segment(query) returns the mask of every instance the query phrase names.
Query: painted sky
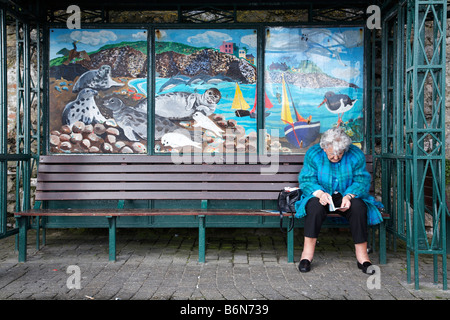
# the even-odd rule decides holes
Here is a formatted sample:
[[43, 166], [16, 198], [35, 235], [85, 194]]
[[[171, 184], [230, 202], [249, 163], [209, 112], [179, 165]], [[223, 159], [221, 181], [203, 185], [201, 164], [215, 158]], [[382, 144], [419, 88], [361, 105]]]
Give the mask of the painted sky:
[[73, 49], [72, 42], [77, 41], [77, 50], [80, 51], [84, 50], [89, 53], [98, 49], [104, 45], [118, 43], [125, 41], [147, 41], [147, 31], [138, 29], [128, 30], [130, 29], [80, 29], [76, 30], [66, 29], [50, 29], [50, 60], [62, 56], [57, 54], [59, 50], [66, 48], [69, 50]]
[[331, 76], [348, 81], [357, 85], [363, 88], [363, 76], [364, 52], [363, 29], [359, 27], [333, 28], [293, 28], [278, 27], [271, 28], [266, 39], [265, 54], [265, 62], [267, 66], [274, 62], [285, 62], [291, 67], [295, 67], [301, 60], [308, 60], [312, 61], [326, 73]]
[[257, 35], [256, 30], [252, 29], [195, 29], [160, 29], [158, 33], [157, 41], [171, 41], [185, 44], [190, 46], [199, 47], [219, 48], [223, 41], [230, 42], [234, 42], [239, 47], [245, 47], [248, 49], [247, 53], [256, 57], [257, 47]]

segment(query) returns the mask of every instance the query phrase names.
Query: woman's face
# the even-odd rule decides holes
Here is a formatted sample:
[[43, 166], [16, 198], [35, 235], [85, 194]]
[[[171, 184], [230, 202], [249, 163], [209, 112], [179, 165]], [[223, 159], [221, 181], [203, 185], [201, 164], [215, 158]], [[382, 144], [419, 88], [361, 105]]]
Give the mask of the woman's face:
[[340, 161], [342, 159], [344, 152], [339, 153], [339, 154], [335, 152], [332, 146], [331, 146], [326, 149], [324, 149], [325, 153], [326, 153], [328, 158], [330, 162], [336, 163]]

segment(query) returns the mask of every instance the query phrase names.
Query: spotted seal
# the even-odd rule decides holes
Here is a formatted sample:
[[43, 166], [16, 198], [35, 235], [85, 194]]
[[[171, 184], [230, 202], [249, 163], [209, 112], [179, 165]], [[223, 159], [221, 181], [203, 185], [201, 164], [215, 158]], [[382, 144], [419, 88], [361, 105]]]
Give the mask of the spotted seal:
[[122, 100], [116, 97], [111, 97], [113, 98], [108, 99], [103, 102], [103, 106], [107, 108], [113, 112], [113, 117], [118, 125], [118, 126], [122, 128], [127, 139], [131, 141], [139, 141], [138, 137], [145, 140], [147, 139], [147, 113], [140, 111], [135, 108], [131, 107], [125, 105]]
[[202, 111], [207, 116], [211, 115], [214, 112], [221, 97], [220, 91], [215, 88], [210, 88], [202, 94], [185, 92], [174, 92], [162, 94], [155, 97], [155, 114], [165, 118], [175, 120], [192, 119], [192, 115], [197, 111]]
[[97, 106], [94, 98], [98, 93], [95, 89], [85, 88], [78, 93], [76, 100], [69, 102], [65, 107], [62, 113], [62, 123], [70, 126], [71, 127], [76, 121], [80, 121], [86, 124], [90, 124], [93, 122], [105, 122], [106, 120], [104, 116], [100, 112]]
[[111, 88], [113, 86], [124, 86], [124, 83], [119, 83], [111, 79], [111, 67], [108, 65], [103, 65], [98, 69], [90, 70], [82, 74], [77, 81], [73, 87], [72, 92], [78, 92], [84, 88], [90, 88], [98, 90], [103, 90]]

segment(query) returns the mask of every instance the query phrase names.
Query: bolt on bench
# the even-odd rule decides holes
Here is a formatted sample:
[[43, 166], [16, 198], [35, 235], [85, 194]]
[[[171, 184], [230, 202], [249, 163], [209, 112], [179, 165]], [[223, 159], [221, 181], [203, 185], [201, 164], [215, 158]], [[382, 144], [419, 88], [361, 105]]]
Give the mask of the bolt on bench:
[[[174, 164], [171, 156], [113, 155], [52, 155], [40, 157], [38, 170], [35, 209], [15, 213], [19, 226], [19, 262], [25, 262], [27, 255], [27, 231], [30, 227], [30, 217], [36, 217], [37, 239], [36, 243], [39, 250], [39, 229], [43, 227], [43, 236], [45, 245], [45, 229], [51, 227], [105, 227], [109, 229], [109, 260], [114, 261], [116, 257], [116, 231], [118, 227], [194, 227], [199, 229], [199, 262], [205, 262], [206, 240], [206, 228], [229, 227], [280, 228], [280, 214], [276, 211], [278, 194], [280, 190], [287, 186], [298, 186], [298, 175], [303, 163], [303, 155], [281, 155], [274, 160], [277, 167], [271, 167], [274, 163], [262, 162], [260, 158], [254, 161], [247, 155], [244, 160], [235, 158], [231, 162], [224, 158], [223, 164]], [[294, 229], [287, 232], [287, 252], [288, 262], [294, 262]], [[385, 222], [380, 225], [380, 263], [385, 263]], [[371, 157], [368, 155], [368, 169], [372, 169]], [[329, 214], [330, 218], [335, 219], [340, 216], [336, 214]], [[274, 172], [274, 174], [262, 174], [263, 170]], [[341, 222], [335, 225], [342, 228], [342, 218], [338, 218]], [[301, 221], [296, 221], [296, 226], [301, 226]], [[295, 219], [289, 215], [288, 219]]]

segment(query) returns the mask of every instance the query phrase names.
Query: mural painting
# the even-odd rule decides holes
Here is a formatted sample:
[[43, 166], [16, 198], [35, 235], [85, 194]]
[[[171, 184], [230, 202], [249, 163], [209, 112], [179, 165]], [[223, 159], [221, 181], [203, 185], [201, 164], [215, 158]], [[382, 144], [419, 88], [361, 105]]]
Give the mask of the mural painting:
[[[261, 107], [257, 105], [257, 32], [253, 29], [155, 29], [154, 60], [154, 93], [149, 104], [152, 108], [151, 115], [147, 114], [148, 90], [153, 83], [148, 83], [148, 54], [147, 31], [136, 29], [50, 29], [49, 105], [50, 153], [148, 153], [147, 146], [152, 144], [155, 153], [177, 152], [187, 147], [194, 152], [213, 153], [220, 152], [257, 153], [257, 111], [264, 110], [265, 142], [261, 147], [285, 153], [303, 153], [313, 144], [319, 141], [321, 133], [333, 126], [342, 126], [357, 145], [362, 146], [364, 129], [363, 69], [364, 61], [363, 28], [355, 27], [327, 28], [296, 28], [272, 27], [266, 29], [264, 53], [264, 96]], [[146, 119], [151, 119], [153, 141], [148, 141], [149, 127]]]
[[290, 28], [278, 27], [266, 29], [265, 60], [265, 90], [268, 98], [273, 106], [270, 113], [265, 119], [265, 126], [267, 130], [275, 129], [279, 133], [280, 151], [284, 153], [304, 153], [312, 145], [319, 142], [321, 133], [332, 127], [337, 126], [343, 127], [352, 138], [355, 145], [362, 146], [364, 129], [363, 80], [364, 51], [363, 28], [357, 27], [329, 28]]
[[256, 92], [257, 70], [255, 65], [257, 36], [255, 29], [226, 29], [214, 30], [192, 29], [161, 29], [155, 32], [155, 152], [173, 152], [188, 147], [194, 152], [214, 153], [221, 152], [256, 152]]
[[61, 29], [50, 29], [49, 106], [50, 153], [147, 153], [147, 97], [130, 82], [147, 77], [147, 32], [142, 30], [106, 29], [83, 29], [79, 30]]

